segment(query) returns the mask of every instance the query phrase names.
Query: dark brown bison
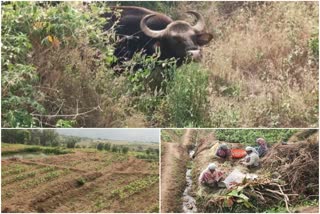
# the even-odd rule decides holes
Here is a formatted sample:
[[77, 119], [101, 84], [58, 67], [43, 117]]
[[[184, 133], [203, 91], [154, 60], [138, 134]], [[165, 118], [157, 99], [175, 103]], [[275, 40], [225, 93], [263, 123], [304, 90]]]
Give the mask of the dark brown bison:
[[115, 29], [116, 35], [120, 36], [120, 39], [116, 46], [115, 55], [120, 61], [131, 59], [134, 54], [139, 51], [143, 51], [146, 55], [151, 55], [155, 53], [157, 47], [160, 48], [160, 59], [164, 59], [173, 58], [177, 59], [180, 63], [189, 56], [195, 60], [199, 60], [201, 57], [201, 46], [202, 46], [210, 42], [213, 36], [209, 33], [205, 32], [205, 22], [202, 15], [194, 11], [188, 11], [187, 13], [192, 15], [196, 18], [196, 22], [193, 26], [187, 22], [180, 20], [174, 21], [169, 17], [163, 14], [154, 11], [139, 7], [129, 6], [122, 6], [118, 7], [112, 7], [112, 10], [116, 10], [120, 12], [120, 17], [116, 18], [114, 13], [105, 14], [109, 21], [104, 30], [109, 30], [116, 22]]

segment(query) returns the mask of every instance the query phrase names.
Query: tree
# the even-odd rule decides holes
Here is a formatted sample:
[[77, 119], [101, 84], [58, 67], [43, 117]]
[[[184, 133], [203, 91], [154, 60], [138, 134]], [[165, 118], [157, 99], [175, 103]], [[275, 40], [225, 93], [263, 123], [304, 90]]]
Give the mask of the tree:
[[65, 143], [67, 148], [75, 148], [76, 142], [77, 144], [78, 139], [74, 137], [68, 137], [66, 138], [65, 139]]
[[123, 154], [127, 154], [129, 150], [129, 148], [125, 146], [123, 147], [122, 148], [122, 152]]
[[43, 146], [59, 146], [59, 142], [58, 139], [59, 135], [58, 134], [55, 130], [51, 129], [44, 129], [46, 130], [42, 130], [42, 134], [40, 138], [40, 144]]
[[113, 144], [111, 151], [114, 152], [118, 152], [118, 146], [114, 145]]
[[148, 156], [150, 154], [150, 150], [148, 149], [145, 151]]
[[31, 139], [29, 143], [28, 141], [28, 144], [35, 145], [40, 145], [40, 140], [42, 132], [38, 129], [32, 129], [31, 132]]
[[98, 143], [97, 146], [97, 150], [101, 150], [99, 151], [103, 150], [104, 146], [104, 144], [102, 143]]
[[3, 129], [2, 132], [2, 142], [7, 143], [17, 143], [24, 144], [28, 142], [30, 142], [31, 137], [30, 132], [30, 130], [20, 129]]
[[111, 150], [111, 144], [110, 143], [106, 143], [105, 145], [104, 143], [104, 150], [109, 151]]

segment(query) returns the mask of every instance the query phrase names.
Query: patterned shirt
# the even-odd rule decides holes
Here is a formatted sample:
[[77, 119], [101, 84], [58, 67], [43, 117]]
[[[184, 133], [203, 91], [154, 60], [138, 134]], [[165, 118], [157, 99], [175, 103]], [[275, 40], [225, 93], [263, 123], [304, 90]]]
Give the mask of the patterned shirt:
[[231, 153], [230, 149], [225, 149], [219, 148], [216, 153], [216, 155], [222, 158], [226, 158], [231, 155]]
[[223, 175], [224, 174], [220, 171], [216, 170], [212, 173], [211, 172], [208, 168], [204, 170], [201, 174], [199, 178], [199, 182], [202, 184], [206, 183], [209, 184], [213, 184], [214, 182], [218, 182], [221, 178]]

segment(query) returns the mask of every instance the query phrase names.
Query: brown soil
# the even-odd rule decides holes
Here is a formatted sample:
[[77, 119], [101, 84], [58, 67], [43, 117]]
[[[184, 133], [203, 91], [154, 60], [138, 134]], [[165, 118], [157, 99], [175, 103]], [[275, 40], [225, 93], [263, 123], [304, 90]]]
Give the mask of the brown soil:
[[319, 213], [319, 207], [317, 206], [313, 206], [309, 207], [303, 207], [299, 208], [294, 212], [299, 213]]
[[186, 131], [182, 138], [182, 144], [186, 147], [190, 146], [192, 143], [191, 139], [192, 137], [192, 129], [186, 129]]
[[182, 138], [182, 144], [178, 143], [168, 142], [163, 142], [163, 154], [161, 158], [161, 212], [181, 212], [181, 208], [182, 204], [179, 199], [182, 195], [181, 193], [185, 184], [185, 171], [188, 158], [187, 147], [190, 141], [191, 131], [192, 130], [188, 129]]
[[[14, 167], [18, 164], [25, 164], [28, 168], [28, 172], [35, 172], [52, 165], [54, 168], [53, 172], [42, 173], [30, 178], [26, 178], [4, 186], [2, 186], [2, 212], [103, 212], [147, 212], [156, 208], [159, 200], [159, 183], [155, 183], [147, 188], [142, 190], [124, 201], [117, 198], [112, 197], [111, 192], [120, 188], [134, 181], [143, 179], [147, 176], [158, 176], [159, 170], [155, 167], [150, 167], [154, 163], [141, 160], [131, 156], [121, 157], [117, 160], [122, 155], [115, 155], [112, 153], [92, 152], [77, 152], [73, 154], [62, 155], [43, 158], [32, 159], [27, 161], [23, 160], [11, 160], [5, 162], [6, 168]], [[49, 180], [33, 184], [34, 181], [39, 181], [43, 177], [50, 177], [50, 173], [55, 173], [58, 172], [63, 172], [62, 174]], [[69, 158], [75, 165], [68, 163]], [[30, 188], [23, 186], [32, 184]], [[10, 175], [11, 178], [17, 175]]]

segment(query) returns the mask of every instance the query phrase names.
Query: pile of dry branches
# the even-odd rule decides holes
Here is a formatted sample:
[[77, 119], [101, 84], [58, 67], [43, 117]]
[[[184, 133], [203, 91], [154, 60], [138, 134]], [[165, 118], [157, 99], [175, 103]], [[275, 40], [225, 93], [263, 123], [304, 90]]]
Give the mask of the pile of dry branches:
[[268, 154], [262, 159], [263, 166], [279, 173], [281, 179], [285, 181], [288, 185], [286, 192], [294, 193], [298, 194], [302, 194], [306, 196], [318, 195], [319, 191], [318, 176], [319, 178], [319, 146], [318, 142], [304, 141], [297, 143], [293, 143], [285, 145], [279, 143], [272, 147]]
[[287, 194], [284, 192], [285, 184], [281, 184], [274, 180], [266, 178], [262, 178], [252, 181], [245, 181], [241, 184], [235, 186], [229, 191], [219, 195], [212, 197], [207, 201], [206, 208], [207, 209], [215, 210], [217, 212], [223, 212], [238, 211], [233, 209], [237, 208], [236, 204], [242, 205], [241, 210], [245, 209], [249, 212], [254, 210], [257, 212], [261, 211], [265, 207], [279, 203], [279, 201], [283, 201], [285, 205], [288, 212], [290, 212], [289, 208], [290, 204], [290, 198], [298, 196], [298, 194]]

